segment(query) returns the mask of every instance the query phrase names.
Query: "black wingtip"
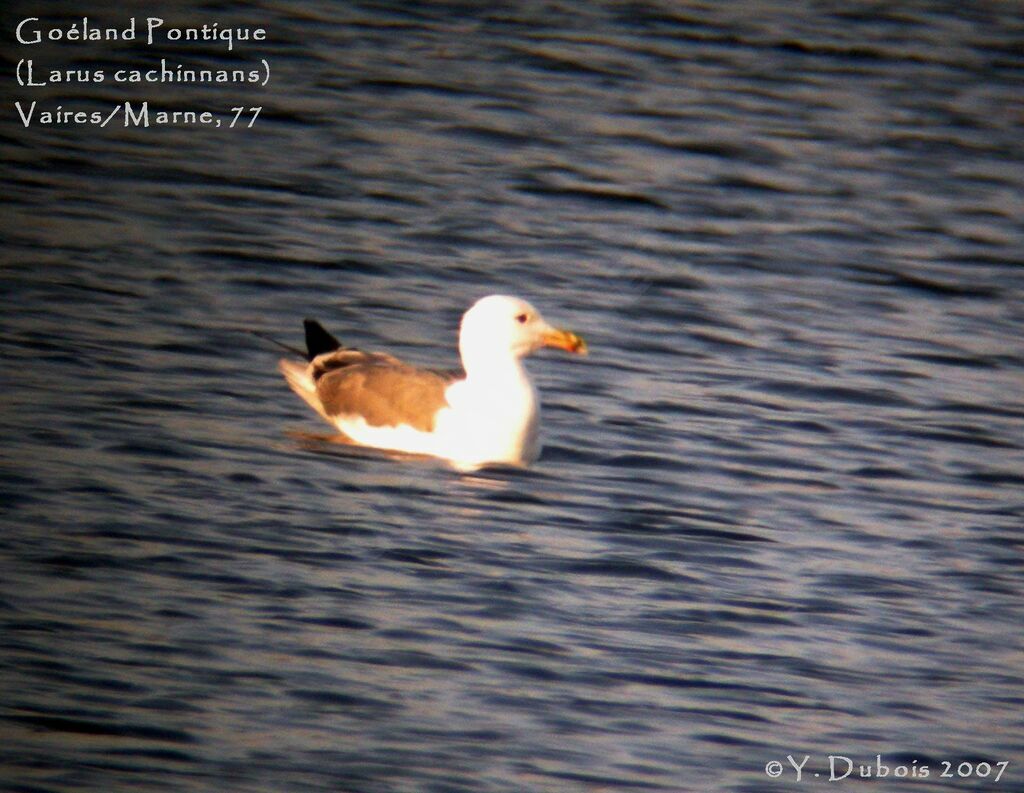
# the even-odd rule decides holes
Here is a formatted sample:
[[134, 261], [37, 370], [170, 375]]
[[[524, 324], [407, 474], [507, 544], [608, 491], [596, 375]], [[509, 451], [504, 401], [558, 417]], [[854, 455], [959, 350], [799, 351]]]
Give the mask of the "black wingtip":
[[328, 332], [316, 321], [312, 319], [304, 319], [304, 325], [308, 359], [312, 361], [318, 355], [336, 350], [342, 347], [341, 342]]

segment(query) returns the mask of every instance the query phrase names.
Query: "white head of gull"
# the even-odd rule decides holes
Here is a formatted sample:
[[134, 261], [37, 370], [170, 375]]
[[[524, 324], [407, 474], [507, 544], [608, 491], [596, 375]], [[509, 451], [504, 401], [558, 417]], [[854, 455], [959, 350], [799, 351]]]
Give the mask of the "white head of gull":
[[464, 471], [490, 464], [528, 465], [539, 457], [539, 400], [521, 358], [545, 346], [585, 355], [587, 348], [580, 336], [550, 326], [530, 303], [515, 297], [493, 294], [476, 302], [462, 317], [458, 346], [465, 374], [455, 375], [413, 367], [383, 353], [364, 353], [344, 346], [315, 322], [306, 320], [307, 364], [282, 359], [279, 366], [293, 389], [354, 444], [445, 458]]

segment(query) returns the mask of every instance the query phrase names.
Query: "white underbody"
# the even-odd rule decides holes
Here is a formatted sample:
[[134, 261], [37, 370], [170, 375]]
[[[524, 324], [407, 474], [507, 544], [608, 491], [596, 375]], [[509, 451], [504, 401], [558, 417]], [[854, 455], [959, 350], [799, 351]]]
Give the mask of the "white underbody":
[[448, 404], [436, 413], [433, 431], [425, 432], [404, 424], [396, 426], [372, 426], [359, 415], [330, 416], [326, 414], [317, 396], [311, 367], [282, 359], [281, 368], [293, 389], [326, 419], [356, 444], [406, 453], [427, 455], [447, 459], [459, 470], [471, 470], [490, 464], [528, 465], [538, 458], [540, 450], [538, 437], [539, 405], [535, 389], [520, 361], [510, 361], [497, 372], [492, 369], [484, 376], [459, 380], [448, 386], [445, 396]]

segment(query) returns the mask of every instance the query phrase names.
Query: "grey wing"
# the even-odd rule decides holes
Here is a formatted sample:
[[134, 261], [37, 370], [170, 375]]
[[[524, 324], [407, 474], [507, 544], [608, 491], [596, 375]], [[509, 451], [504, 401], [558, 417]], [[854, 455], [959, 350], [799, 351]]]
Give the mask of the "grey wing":
[[325, 411], [330, 417], [351, 416], [362, 417], [370, 426], [399, 426], [404, 424], [425, 432], [433, 431], [436, 413], [447, 405], [445, 391], [455, 379], [436, 372], [401, 364], [389, 356], [367, 356], [360, 362], [351, 362], [322, 372], [316, 379], [316, 390]]
[[398, 366], [404, 366], [401, 361], [385, 353], [368, 353], [352, 348], [339, 348], [339, 349], [321, 354], [314, 357], [311, 362], [311, 375], [315, 381], [330, 372], [358, 365], [383, 364]]

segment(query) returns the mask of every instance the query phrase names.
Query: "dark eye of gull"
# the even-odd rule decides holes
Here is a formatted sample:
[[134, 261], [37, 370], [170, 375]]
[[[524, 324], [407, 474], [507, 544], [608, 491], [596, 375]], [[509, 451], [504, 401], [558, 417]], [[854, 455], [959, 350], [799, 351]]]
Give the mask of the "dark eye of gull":
[[514, 318], [520, 324], [525, 324], [528, 319], [528, 315], [525, 313], [521, 313]]

